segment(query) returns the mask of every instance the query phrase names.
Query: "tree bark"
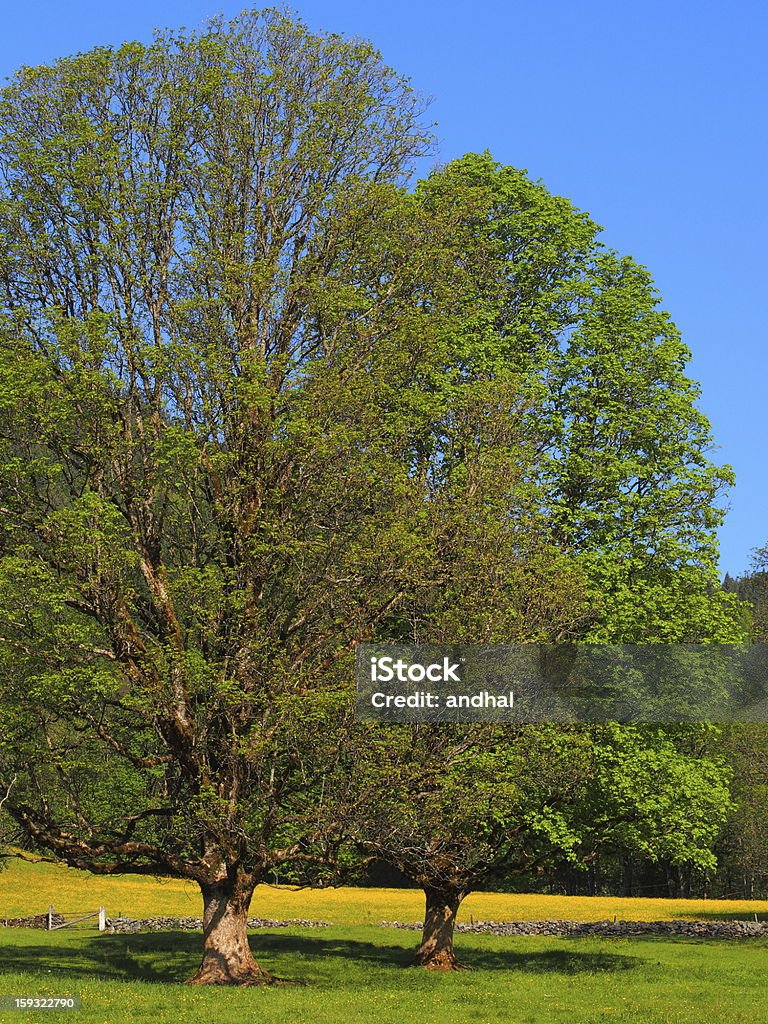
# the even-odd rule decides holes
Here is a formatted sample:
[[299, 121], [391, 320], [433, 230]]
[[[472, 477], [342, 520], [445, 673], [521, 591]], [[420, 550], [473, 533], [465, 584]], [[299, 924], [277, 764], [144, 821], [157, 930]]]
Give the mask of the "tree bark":
[[435, 970], [462, 970], [461, 966], [456, 959], [453, 948], [453, 936], [458, 908], [466, 893], [455, 889], [425, 887], [426, 903], [424, 923], [421, 943], [414, 959], [415, 965]]
[[225, 879], [209, 885], [201, 885], [204, 905], [203, 935], [203, 958], [196, 973], [188, 980], [188, 984], [239, 985], [272, 984], [275, 978], [257, 963], [252, 954], [247, 937], [247, 917], [254, 886], [252, 882], [245, 883], [241, 880]]

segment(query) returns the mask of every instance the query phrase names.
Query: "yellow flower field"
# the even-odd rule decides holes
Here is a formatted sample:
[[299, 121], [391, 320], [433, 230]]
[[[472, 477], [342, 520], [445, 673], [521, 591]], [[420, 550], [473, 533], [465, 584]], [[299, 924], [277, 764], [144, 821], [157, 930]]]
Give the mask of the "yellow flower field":
[[[104, 904], [109, 916], [200, 916], [201, 902], [196, 885], [182, 881], [125, 875], [112, 877], [97, 876], [59, 865], [11, 859], [0, 875], [0, 919], [46, 912], [50, 904], [63, 913], [93, 910]], [[610, 897], [578, 897], [493, 893], [474, 893], [464, 901], [460, 920], [519, 920], [568, 919], [585, 921], [607, 919], [657, 920], [675, 918], [742, 917], [752, 919], [755, 914], [768, 916], [768, 901], [675, 900]], [[258, 888], [250, 912], [257, 917], [322, 919], [338, 925], [376, 924], [381, 921], [418, 921], [423, 914], [422, 894], [416, 890], [349, 888], [317, 890], [262, 885]]]

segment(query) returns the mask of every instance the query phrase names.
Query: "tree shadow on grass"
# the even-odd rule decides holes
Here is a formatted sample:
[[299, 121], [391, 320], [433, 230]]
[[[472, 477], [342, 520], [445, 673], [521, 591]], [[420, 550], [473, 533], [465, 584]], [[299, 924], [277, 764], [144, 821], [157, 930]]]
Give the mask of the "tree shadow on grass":
[[586, 973], [616, 973], [634, 969], [644, 964], [646, 959], [634, 955], [594, 952], [576, 952], [568, 950], [550, 950], [528, 953], [512, 951], [503, 952], [474, 949], [466, 951], [463, 946], [456, 950], [460, 961], [470, 968], [480, 970], [505, 970], [531, 974], [557, 973], [571, 976]]
[[201, 953], [201, 938], [199, 934], [177, 932], [94, 936], [69, 945], [55, 943], [38, 945], [10, 946], [3, 943], [0, 931], [0, 976], [6, 973], [25, 972], [49, 979], [54, 976], [65, 976], [71, 978], [97, 978], [110, 981], [183, 982], [192, 974], [199, 961]]
[[[467, 967], [478, 970], [510, 970], [537, 973], [557, 972], [571, 975], [586, 972], [627, 970], [638, 966], [644, 962], [643, 958], [621, 953], [554, 950], [523, 952], [511, 948], [507, 950], [490, 949], [474, 945], [462, 938], [456, 946], [457, 958]], [[258, 936], [257, 941], [251, 935], [251, 943], [257, 958], [265, 959], [269, 956], [299, 956], [305, 961], [335, 957], [387, 968], [395, 966], [407, 967], [411, 966], [416, 948], [416, 942], [411, 948], [362, 942], [357, 940], [337, 939], [315, 936], [308, 937], [273, 933]]]
[[[55, 975], [71, 978], [99, 978], [103, 980], [129, 982], [181, 983], [190, 977], [198, 963], [201, 951], [200, 933], [167, 932], [96, 936], [71, 946], [58, 945], [4, 946], [0, 956], [0, 974], [25, 972], [50, 979]], [[293, 980], [301, 980], [302, 974], [314, 974], [316, 968], [333, 961], [346, 961], [384, 970], [411, 965], [415, 948], [312, 935], [258, 933], [249, 937], [256, 960], [283, 977], [289, 974]], [[541, 951], [493, 950], [461, 942], [457, 950], [460, 961], [473, 970], [502, 970], [534, 974], [616, 973], [633, 969], [645, 963], [643, 958], [625, 954], [556, 949]]]

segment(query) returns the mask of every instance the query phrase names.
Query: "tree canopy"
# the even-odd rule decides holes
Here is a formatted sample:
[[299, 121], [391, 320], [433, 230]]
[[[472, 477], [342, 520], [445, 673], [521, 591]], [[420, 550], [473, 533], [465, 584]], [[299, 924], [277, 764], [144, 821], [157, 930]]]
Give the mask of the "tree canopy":
[[362, 639], [520, 641], [591, 638], [716, 640], [741, 635], [733, 599], [712, 586], [718, 492], [730, 475], [708, 462], [709, 430], [683, 366], [687, 355], [643, 268], [601, 248], [593, 222], [521, 172], [469, 154], [407, 190], [410, 165], [429, 145], [418, 98], [368, 44], [310, 32], [301, 23], [270, 11], [118, 48], [103, 49], [19, 72], [0, 95], [0, 682], [2, 692], [0, 774], [5, 810], [43, 847], [90, 871], [164, 873], [198, 881], [205, 905], [204, 954], [195, 982], [269, 981], [249, 951], [244, 924], [254, 887], [274, 867], [288, 862], [326, 868], [343, 839], [346, 790], [326, 791], [356, 734], [346, 723], [352, 651]]

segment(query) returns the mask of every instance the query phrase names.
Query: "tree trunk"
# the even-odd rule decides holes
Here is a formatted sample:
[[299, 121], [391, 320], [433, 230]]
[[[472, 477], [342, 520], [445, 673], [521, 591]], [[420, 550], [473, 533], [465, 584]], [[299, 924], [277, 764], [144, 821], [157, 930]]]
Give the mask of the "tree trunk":
[[256, 962], [250, 949], [247, 936], [247, 917], [254, 886], [251, 881], [226, 879], [210, 885], [201, 886], [204, 905], [203, 936], [203, 957], [199, 967], [187, 984], [241, 985], [270, 984], [274, 982], [274, 978]]
[[622, 891], [624, 897], [632, 897], [634, 894], [634, 880], [633, 863], [631, 857], [625, 855], [622, 858]]
[[426, 902], [424, 925], [421, 943], [414, 959], [415, 965], [437, 970], [458, 970], [462, 969], [455, 956], [453, 948], [453, 937], [457, 911], [466, 893], [452, 889], [432, 888], [425, 888]]

